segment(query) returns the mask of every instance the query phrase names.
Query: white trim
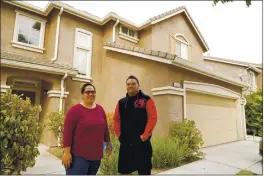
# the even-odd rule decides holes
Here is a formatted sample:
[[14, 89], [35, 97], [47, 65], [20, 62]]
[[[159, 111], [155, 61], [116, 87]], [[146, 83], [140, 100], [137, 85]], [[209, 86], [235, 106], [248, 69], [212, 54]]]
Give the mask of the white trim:
[[72, 77], [72, 80], [76, 81], [85, 82], [91, 82], [92, 78], [84, 78]]
[[151, 89], [152, 93], [154, 96], [157, 95], [165, 95], [169, 94], [174, 95], [179, 95], [184, 96], [184, 94], [185, 90], [180, 88], [176, 88], [171, 86], [165, 86], [167, 87], [163, 87], [155, 88]]
[[112, 48], [113, 47], [104, 46], [104, 50], [105, 49], [118, 52], [125, 54], [136, 56], [141, 58], [145, 58], [146, 59], [155, 61], [163, 63], [170, 64], [172, 63], [172, 61], [167, 59], [154, 56], [147, 55], [140, 53], [126, 50], [122, 49]]
[[1, 85], [1, 93], [6, 93], [8, 88], [9, 90], [10, 88], [10, 86], [6, 85]]
[[76, 75], [76, 71], [61, 69], [63, 68], [56, 68], [48, 66], [35, 64], [34, 63], [30, 63], [17, 61], [1, 58], [1, 66], [9, 67], [14, 68], [29, 70], [42, 72], [54, 74], [63, 75], [66, 73], [70, 74], [70, 75], [74, 76]]
[[45, 49], [43, 48], [34, 47], [34, 46], [26, 44], [21, 42], [11, 41], [13, 47], [14, 47], [27, 50], [36, 52], [43, 53]]
[[134, 38], [130, 38], [129, 36], [122, 34], [124, 33], [119, 33], [119, 37], [121, 38], [129, 41], [137, 44], [138, 42], [139, 41]]
[[[219, 59], [211, 57], [205, 56], [204, 55], [204, 60], [214, 61], [222, 63], [226, 63], [234, 65], [244, 66], [245, 67], [249, 67], [249, 65], [254, 66], [250, 68], [254, 69], [253, 68], [255, 67], [262, 68], [262, 66], [254, 65], [254, 63], [237, 63], [235, 60], [231, 61], [232, 60], [228, 61]], [[257, 72], [262, 72], [258, 69], [256, 70], [255, 68], [256, 73]]]
[[171, 14], [158, 19], [159, 20], [152, 21], [154, 22], [151, 22], [152, 25], [160, 22], [174, 16], [181, 13], [185, 11], [185, 9], [183, 9], [181, 10]]
[[[62, 91], [52, 90], [51, 90], [47, 92], [49, 98], [56, 97], [57, 98], [61, 98], [61, 95]], [[69, 92], [64, 92], [64, 94], [63, 98], [67, 98], [67, 95], [69, 95]]]
[[224, 87], [217, 85], [205, 83], [197, 82], [188, 81], [184, 81], [183, 83], [185, 88], [185, 90], [190, 91], [206, 94], [222, 97], [227, 98], [235, 99], [239, 99], [241, 96], [240, 94]]
[[[92, 44], [93, 39], [91, 38], [93, 38], [93, 34], [91, 32], [84, 29], [79, 28], [75, 28], [75, 36], [74, 49], [73, 64], [73, 66], [76, 58], [76, 52], [78, 47], [85, 50], [90, 51], [88, 56], [87, 57], [87, 74], [86, 76], [78, 75], [78, 74], [77, 72], [76, 77], [86, 79], [90, 79], [92, 71], [91, 69], [92, 67], [91, 68], [92, 62], [92, 50], [93, 42]], [[79, 36], [78, 34], [79, 32], [84, 33], [88, 35], [90, 35], [90, 40], [89, 42], [91, 46], [89, 48], [81, 46], [78, 45], [78, 36]]]
[[[187, 40], [187, 36], [186, 38], [183, 34], [180, 33], [178, 33], [174, 35], [174, 39], [179, 41], [187, 45], [189, 45], [190, 44], [188, 38]], [[177, 38], [177, 36], [183, 37], [186, 41], [183, 41]]]
[[[44, 18], [39, 17], [28, 13], [23, 11], [17, 10], [17, 9], [15, 10], [16, 14], [15, 25], [13, 35], [13, 39], [11, 42], [13, 47], [15, 47], [28, 50], [31, 51], [33, 51], [41, 53], [46, 49], [42, 48], [44, 47], [45, 31], [46, 25], [47, 20]], [[40, 33], [39, 40], [39, 45], [37, 46], [23, 43], [18, 41], [18, 31], [19, 25], [18, 27], [19, 20], [19, 16], [21, 15], [30, 18], [37, 21], [41, 23]]]

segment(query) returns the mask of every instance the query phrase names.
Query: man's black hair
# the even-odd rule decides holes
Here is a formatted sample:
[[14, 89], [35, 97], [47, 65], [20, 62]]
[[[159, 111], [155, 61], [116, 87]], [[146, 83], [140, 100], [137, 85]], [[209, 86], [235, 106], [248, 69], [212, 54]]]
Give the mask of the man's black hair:
[[86, 87], [88, 86], [92, 86], [96, 92], [95, 86], [92, 84], [90, 83], [86, 83], [82, 85], [81, 90], [81, 94], [83, 94], [85, 90]]
[[139, 86], [139, 81], [138, 80], [135, 76], [131, 75], [127, 78], [126, 83], [128, 79], [135, 79], [137, 82]]

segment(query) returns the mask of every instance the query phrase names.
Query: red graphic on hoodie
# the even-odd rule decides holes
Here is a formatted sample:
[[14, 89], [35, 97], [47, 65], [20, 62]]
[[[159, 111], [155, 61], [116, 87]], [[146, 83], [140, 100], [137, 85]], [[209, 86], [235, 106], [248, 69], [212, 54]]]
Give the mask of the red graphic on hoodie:
[[139, 99], [135, 101], [134, 104], [135, 108], [146, 108], [146, 101], [148, 100], [144, 99]]

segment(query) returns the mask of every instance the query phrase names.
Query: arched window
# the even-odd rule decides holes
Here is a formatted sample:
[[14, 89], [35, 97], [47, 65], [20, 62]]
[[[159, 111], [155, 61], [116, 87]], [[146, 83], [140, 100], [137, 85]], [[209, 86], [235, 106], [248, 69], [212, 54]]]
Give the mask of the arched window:
[[184, 59], [188, 60], [189, 56], [189, 42], [185, 36], [181, 34], [177, 34], [174, 36], [175, 42], [175, 49], [176, 53], [175, 54], [183, 59]]

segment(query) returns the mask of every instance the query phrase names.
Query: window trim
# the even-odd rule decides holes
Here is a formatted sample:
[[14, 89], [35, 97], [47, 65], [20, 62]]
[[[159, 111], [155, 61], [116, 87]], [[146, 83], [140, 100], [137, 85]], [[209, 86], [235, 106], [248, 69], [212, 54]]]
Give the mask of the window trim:
[[[178, 33], [179, 34], [175, 34], [174, 37], [175, 41], [176, 39], [175, 44], [175, 55], [177, 50], [176, 47], [176, 42], [180, 42], [178, 43], [187, 45], [187, 50], [188, 54], [187, 52], [188, 56], [187, 59], [184, 60], [189, 60], [190, 58], [190, 49], [189, 48], [190, 44], [188, 39], [182, 34]], [[178, 36], [182, 37], [187, 41], [180, 40], [182, 39], [177, 38]], [[179, 57], [183, 59], [185, 58], [182, 58], [182, 56]]]
[[[13, 39], [11, 42], [13, 47], [19, 48], [27, 50], [36, 52], [43, 53], [45, 49], [44, 46], [45, 32], [46, 24], [47, 20], [41, 17], [36, 16], [20, 10], [16, 9], [15, 12], [16, 12], [15, 27], [14, 25]], [[40, 35], [39, 42], [39, 46], [32, 45], [23, 43], [22, 42], [18, 42], [18, 31], [19, 17], [20, 15], [33, 19], [41, 23]]]
[[84, 29], [79, 28], [75, 28], [75, 37], [74, 48], [73, 61], [72, 63], [74, 67], [74, 62], [76, 58], [76, 53], [78, 45], [78, 32], [81, 32], [91, 36], [90, 41], [91, 46], [88, 48], [80, 46], [78, 47], [85, 50], [90, 50], [90, 56], [89, 54], [90, 59], [91, 60], [87, 61], [87, 76], [79, 75], [77, 72], [76, 76], [76, 80], [80, 81], [83, 80], [92, 80], [91, 74], [92, 72], [91, 73], [92, 64], [91, 66], [92, 62], [92, 45], [93, 47], [92, 43], [93, 39], [92, 41], [93, 34], [91, 32]]
[[[119, 37], [126, 40], [130, 41], [134, 43], [138, 43], [139, 39], [138, 38], [138, 31], [136, 31], [125, 26], [121, 25], [120, 26], [119, 33]], [[129, 34], [129, 30], [133, 31], [135, 35], [135, 37], [133, 37], [128, 34], [126, 34], [122, 32], [122, 28], [124, 27], [128, 29], [128, 32]]]

